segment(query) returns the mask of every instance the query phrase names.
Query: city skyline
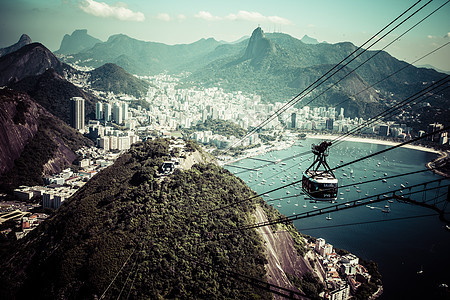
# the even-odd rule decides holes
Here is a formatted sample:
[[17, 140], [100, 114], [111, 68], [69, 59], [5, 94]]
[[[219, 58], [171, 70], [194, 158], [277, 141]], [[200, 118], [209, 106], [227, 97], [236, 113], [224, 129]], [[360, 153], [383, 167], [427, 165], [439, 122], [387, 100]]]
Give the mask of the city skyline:
[[[247, 1], [243, 3], [232, 0], [222, 3], [203, 1], [181, 1], [157, 2], [129, 1], [125, 2], [84, 0], [85, 1], [55, 0], [40, 1], [21, 0], [3, 2], [0, 9], [2, 37], [0, 41], [0, 47], [5, 47], [16, 42], [22, 33], [28, 34], [33, 41], [41, 42], [53, 51], [58, 49], [64, 34], [70, 34], [77, 29], [87, 29], [89, 34], [105, 41], [112, 35], [122, 33], [140, 40], [173, 44], [192, 43], [202, 38], [214, 38], [220, 41], [232, 42], [249, 35], [258, 25], [266, 32], [283, 32], [299, 39], [306, 35], [316, 38], [320, 42], [334, 43], [348, 41], [358, 46], [413, 4], [409, 1], [366, 3], [358, 1], [346, 1], [337, 3], [329, 1], [314, 4], [309, 2], [284, 0], [276, 2]], [[400, 60], [412, 61], [449, 41], [450, 22], [448, 16], [450, 12], [450, 5], [445, 6], [385, 50]], [[426, 6], [423, 10], [379, 43], [378, 49], [384, 46], [445, 2], [435, 1]], [[450, 51], [447, 46], [419, 63], [429, 64], [444, 70], [450, 70]], [[422, 6], [425, 2], [418, 4], [415, 8]]]

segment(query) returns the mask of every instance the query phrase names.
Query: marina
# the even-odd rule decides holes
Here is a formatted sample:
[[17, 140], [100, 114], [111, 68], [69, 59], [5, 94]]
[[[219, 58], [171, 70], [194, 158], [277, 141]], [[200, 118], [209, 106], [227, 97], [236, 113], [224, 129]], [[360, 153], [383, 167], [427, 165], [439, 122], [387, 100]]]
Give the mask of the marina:
[[[262, 168], [259, 172], [261, 176], [258, 182], [252, 182], [248, 185], [258, 193], [266, 193], [281, 186], [295, 183], [283, 189], [268, 193], [272, 199], [286, 198], [278, 201], [275, 206], [283, 215], [299, 217], [304, 213], [315, 210], [320, 210], [331, 205], [341, 205], [348, 209], [339, 211], [319, 217], [313, 217], [296, 220], [294, 224], [301, 233], [324, 238], [339, 248], [347, 250], [361, 257], [377, 262], [383, 276], [384, 294], [388, 299], [398, 297], [405, 292], [399, 285], [407, 286], [414, 284], [420, 293], [441, 283], [450, 283], [449, 275], [445, 273], [440, 257], [445, 257], [450, 248], [448, 233], [444, 225], [433, 211], [422, 207], [403, 203], [389, 198], [394, 190], [403, 191], [406, 195], [410, 186], [437, 179], [441, 177], [431, 172], [425, 172], [413, 175], [393, 178], [388, 177], [423, 169], [427, 162], [433, 159], [436, 155], [432, 153], [403, 148], [386, 153], [383, 159], [374, 157], [335, 171], [339, 179], [339, 186], [349, 186], [340, 190], [334, 204], [329, 201], [316, 201], [298, 191], [301, 187], [300, 175], [312, 162], [300, 165], [299, 162], [309, 162], [313, 153], [298, 157], [296, 161], [287, 159], [309, 148], [311, 144], [321, 142], [316, 139], [307, 139], [298, 142], [290, 148], [261, 155], [262, 159], [268, 157], [285, 161], [286, 165], [273, 165]], [[328, 162], [331, 168], [344, 164], [351, 158], [363, 157], [389, 147], [384, 145], [350, 142], [345, 142], [331, 147]], [[434, 271], [421, 275], [427, 280], [417, 281], [416, 273], [421, 264]], [[378, 194], [385, 201], [377, 203], [367, 202], [362, 199]], [[263, 180], [270, 183], [275, 178], [281, 178], [272, 186], [257, 185]], [[243, 166], [253, 166], [254, 160], [243, 160]], [[247, 182], [249, 173], [244, 172], [237, 175]], [[446, 268], [450, 267], [450, 261], [446, 260]], [[351, 201], [361, 206], [352, 207]], [[370, 180], [376, 180], [369, 183], [361, 183]], [[429, 255], [432, 251], [437, 255]], [[236, 170], [231, 167], [230, 172]], [[286, 196], [289, 196], [289, 204]]]

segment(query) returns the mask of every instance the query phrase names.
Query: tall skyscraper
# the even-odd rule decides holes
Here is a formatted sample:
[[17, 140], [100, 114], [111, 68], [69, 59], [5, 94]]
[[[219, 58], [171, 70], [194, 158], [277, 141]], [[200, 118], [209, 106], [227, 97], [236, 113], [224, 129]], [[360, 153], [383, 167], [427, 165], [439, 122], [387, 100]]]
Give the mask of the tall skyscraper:
[[69, 100], [71, 101], [70, 112], [70, 125], [74, 128], [81, 131], [84, 131], [85, 123], [85, 103], [83, 98], [81, 97], [73, 97]]
[[297, 115], [294, 111], [291, 115], [291, 128], [297, 128]]
[[125, 121], [128, 119], [128, 103], [124, 102], [122, 104], [122, 120]]
[[122, 124], [123, 119], [122, 118], [122, 105], [121, 107], [120, 103], [114, 103], [113, 108], [113, 119], [116, 124]]
[[96, 105], [96, 119], [99, 120], [103, 119], [103, 104], [101, 102], [97, 102]]
[[111, 104], [109, 103], [105, 103], [104, 108], [104, 117], [105, 121], [111, 121], [112, 109]]

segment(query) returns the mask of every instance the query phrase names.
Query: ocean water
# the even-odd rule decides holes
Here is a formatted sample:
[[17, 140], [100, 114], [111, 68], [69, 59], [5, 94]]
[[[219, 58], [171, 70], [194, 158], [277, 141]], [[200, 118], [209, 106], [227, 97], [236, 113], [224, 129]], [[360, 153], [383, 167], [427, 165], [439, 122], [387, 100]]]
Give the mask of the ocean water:
[[[391, 203], [387, 201], [330, 213], [331, 220], [326, 220], [326, 214], [294, 221], [294, 225], [304, 234], [323, 238], [335, 247], [345, 249], [358, 256], [378, 263], [379, 270], [383, 277], [384, 292], [380, 299], [445, 299], [450, 295], [447, 289], [438, 286], [444, 283], [450, 286], [450, 233], [432, 209], [395, 201]], [[303, 171], [311, 165], [313, 157], [310, 151], [312, 143], [321, 143], [319, 139], [298, 140], [293, 147], [255, 157], [263, 160], [247, 159], [232, 164], [239, 167], [227, 166], [229, 170], [245, 181], [248, 185], [258, 193], [267, 193], [263, 198], [285, 215], [291, 216], [311, 210], [331, 206], [329, 202], [313, 202], [301, 194], [301, 183], [271, 193], [267, 192], [276, 188], [301, 179]], [[335, 174], [339, 181], [339, 186], [351, 184], [351, 186], [339, 189], [338, 203], [355, 200], [399, 189], [401, 184], [407, 187], [443, 178], [429, 171], [390, 179], [382, 183], [381, 178], [425, 169], [425, 164], [435, 158], [436, 154], [404, 148], [397, 148], [390, 151], [336, 170]], [[327, 161], [332, 168], [390, 147], [376, 144], [350, 142], [342, 142], [331, 147]], [[422, 201], [437, 202], [440, 208], [446, 200], [447, 188], [441, 188], [426, 193], [422, 192], [411, 195], [412, 199]], [[380, 179], [374, 183], [359, 183], [373, 179]], [[428, 184], [426, 188], [437, 187], [435, 183]], [[389, 206], [389, 214], [381, 211]], [[424, 190], [422, 186], [410, 191]], [[276, 164], [270, 163], [277, 160], [283, 160]], [[260, 169], [252, 171], [241, 168]], [[450, 183], [446, 180], [441, 185]], [[298, 157], [287, 159], [298, 154]]]

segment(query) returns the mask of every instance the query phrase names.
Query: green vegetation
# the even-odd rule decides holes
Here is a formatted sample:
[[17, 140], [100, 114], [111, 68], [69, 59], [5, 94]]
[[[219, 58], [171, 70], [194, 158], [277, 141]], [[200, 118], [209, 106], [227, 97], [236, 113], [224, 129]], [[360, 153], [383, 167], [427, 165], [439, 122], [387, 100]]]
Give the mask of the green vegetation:
[[[0, 295], [3, 299], [24, 298], [34, 295], [40, 295], [44, 298], [92, 299], [100, 296], [120, 269], [124, 266], [106, 294], [106, 298], [116, 298], [122, 288], [133, 299], [161, 299], [165, 298], [198, 299], [222, 298], [229, 299], [270, 298], [270, 294], [196, 263], [209, 264], [220, 270], [232, 270], [265, 281], [265, 259], [262, 240], [254, 230], [230, 232], [232, 228], [248, 225], [252, 220], [251, 214], [255, 206], [255, 202], [245, 202], [238, 206], [220, 210], [212, 210], [255, 194], [239, 179], [226, 170], [214, 165], [196, 165], [190, 170], [177, 170], [170, 176], [162, 179], [156, 178], [156, 171], [164, 160], [169, 158], [169, 140], [158, 139], [133, 146], [131, 150], [119, 158], [114, 165], [106, 169], [94, 177], [57, 211], [55, 215], [22, 240], [15, 243], [0, 265]], [[258, 197], [258, 202], [264, 205], [264, 201]], [[13, 255], [19, 250], [22, 255]]]
[[290, 282], [309, 297], [311, 299], [320, 299], [319, 294], [324, 290], [324, 286], [320, 283], [319, 279], [312, 273], [311, 272], [307, 272], [300, 278], [294, 275], [290, 274], [286, 274]]
[[382, 277], [378, 270], [378, 267], [376, 263], [372, 261], [367, 261], [363, 259], [360, 258], [360, 264], [364, 266], [367, 270], [371, 277], [370, 281], [361, 284], [361, 285], [357, 290], [354, 296], [355, 299], [361, 299], [361, 300], [370, 298], [377, 290], [379, 285], [383, 284], [382, 283], [381, 281]]
[[[65, 161], [64, 165], [59, 166], [61, 169], [71, 163], [76, 157], [73, 152], [84, 146], [91, 146], [93, 143], [88, 139], [84, 137], [62, 121], [47, 113], [46, 111], [40, 114], [38, 121], [39, 126], [37, 132], [28, 142], [24, 148], [19, 158], [15, 159], [13, 168], [0, 177], [0, 190], [9, 191], [21, 185], [43, 185], [44, 165], [51, 159], [61, 159], [61, 163]], [[27, 121], [25, 115], [28, 114], [29, 100], [18, 101], [16, 114], [13, 120], [24, 125]]]
[[[142, 80], [135, 77], [127, 72], [122, 68], [112, 63], [108, 63], [88, 73], [92, 74], [90, 79], [92, 88], [102, 91], [109, 92], [113, 92], [116, 94], [125, 94], [132, 95], [138, 98], [146, 95], [149, 85], [149, 84]], [[139, 105], [145, 105], [145, 101], [142, 101]]]
[[245, 129], [238, 125], [232, 122], [227, 120], [217, 119], [207, 119], [204, 123], [200, 123], [188, 129], [184, 129], [184, 134], [188, 136], [196, 131], [212, 131], [213, 134], [217, 134], [222, 135], [229, 138], [230, 136], [241, 137], [247, 133]]

